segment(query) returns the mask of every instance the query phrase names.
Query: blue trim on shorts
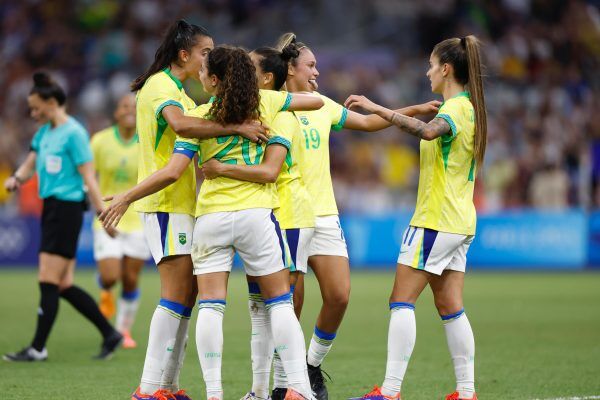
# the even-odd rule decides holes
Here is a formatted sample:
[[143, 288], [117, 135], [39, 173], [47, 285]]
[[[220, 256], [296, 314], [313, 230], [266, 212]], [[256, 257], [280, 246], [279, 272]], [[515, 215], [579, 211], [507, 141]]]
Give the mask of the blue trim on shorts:
[[298, 264], [297, 263], [297, 253], [299, 244], [300, 228], [294, 228], [292, 229], [286, 229], [285, 231], [289, 249], [292, 260], [294, 265]]
[[445, 321], [457, 318], [461, 316], [465, 312], [464, 308], [455, 313], [447, 315], [440, 315], [440, 316], [443, 321]]
[[423, 266], [427, 266], [427, 261], [438, 234], [438, 231], [432, 230], [433, 229], [424, 228], [423, 249]]
[[284, 268], [286, 264], [285, 259], [285, 248], [281, 231], [279, 224], [272, 210], [270, 216], [272, 222], [273, 222], [279, 241], [280, 248], [282, 253], [282, 265]]
[[411, 227], [410, 225], [409, 225], [406, 231], [405, 235], [403, 239], [402, 244], [406, 244], [406, 241], [410, 233]]
[[411, 245], [416, 233], [418, 229], [417, 227], [413, 227], [413, 229], [414, 229], [412, 234], [408, 243], [408, 247], [409, 246]]
[[406, 309], [410, 309], [414, 310], [415, 309], [415, 305], [411, 303], [403, 302], [390, 302], [389, 305], [390, 310], [397, 309], [405, 308]]
[[169, 220], [169, 213], [161, 212], [157, 212], [156, 214], [159, 226], [160, 232], [161, 242], [163, 254], [164, 255], [168, 228]]

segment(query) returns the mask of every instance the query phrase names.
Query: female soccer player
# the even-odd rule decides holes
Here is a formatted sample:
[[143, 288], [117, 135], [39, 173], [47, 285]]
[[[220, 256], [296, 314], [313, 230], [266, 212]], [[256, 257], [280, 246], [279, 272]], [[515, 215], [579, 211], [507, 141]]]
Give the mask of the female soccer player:
[[[348, 303], [350, 291], [350, 273], [346, 243], [339, 220], [330, 173], [329, 146], [329, 136], [332, 129], [336, 131], [344, 128], [367, 131], [375, 131], [390, 127], [391, 123], [376, 115], [363, 115], [347, 109], [325, 96], [318, 94], [325, 101], [325, 106], [318, 110], [294, 113], [301, 124], [302, 138], [302, 150], [297, 156], [300, 172], [310, 194], [316, 218], [314, 235], [308, 253], [308, 264], [316, 275], [321, 291], [323, 302], [309, 347], [307, 360], [312, 389], [319, 400], [325, 400], [329, 397], [320, 366], [331, 347], [343, 318]], [[293, 33], [287, 33], [280, 39], [279, 48], [293, 42], [299, 51], [299, 57], [291, 59], [286, 86], [290, 92], [315, 92], [318, 87], [317, 80], [319, 73], [316, 67], [317, 62], [313, 53], [305, 44], [297, 42]], [[398, 110], [398, 113], [407, 115], [426, 114], [437, 111], [438, 102], [431, 102]], [[272, 394], [273, 400], [282, 400], [284, 379], [276, 372], [275, 387]], [[300, 274], [294, 295], [298, 315], [302, 304], [303, 292], [302, 275]]]
[[[145, 234], [152, 255], [158, 267], [161, 283], [161, 299], [151, 321], [148, 345], [140, 386], [133, 395], [134, 399], [158, 399], [171, 396], [171, 391], [178, 400], [189, 399], [183, 390], [179, 390], [178, 376], [183, 360], [191, 310], [196, 298], [196, 285], [192, 274], [191, 241], [194, 219], [195, 191], [196, 184], [194, 167], [190, 164], [182, 172], [181, 179], [174, 181], [172, 185], [137, 202], [135, 210], [142, 213]], [[171, 26], [156, 53], [154, 61], [150, 68], [133, 82], [132, 90], [137, 93], [137, 113], [136, 124], [139, 138], [140, 154], [138, 170], [138, 182], [168, 164], [177, 136], [204, 138], [237, 133], [254, 142], [268, 140], [263, 126], [254, 122], [224, 126], [216, 122], [185, 116], [185, 112], [195, 107], [195, 103], [186, 95], [182, 82], [189, 78], [197, 80], [201, 64], [213, 47], [213, 40], [204, 28], [179, 20]]]
[[443, 322], [456, 376], [456, 391], [445, 398], [449, 400], [477, 399], [474, 384], [474, 365], [475, 347], [473, 333], [463, 307], [464, 274], [466, 269], [466, 254], [475, 234], [476, 212], [473, 202], [473, 192], [477, 166], [482, 165], [486, 144], [486, 113], [481, 73], [480, 44], [475, 36], [445, 40], [437, 44], [431, 53], [427, 75], [431, 83], [432, 92], [443, 95], [444, 101], [436, 117], [428, 123], [401, 115], [371, 102], [363, 96], [350, 96], [345, 103], [349, 108], [360, 107], [384, 118], [408, 133], [421, 139], [420, 150], [420, 174], [416, 209], [410, 224], [403, 237], [394, 286], [390, 299], [391, 315], [388, 338], [388, 356], [385, 380], [381, 388], [375, 386], [374, 390], [359, 399], [368, 400], [399, 399], [402, 381], [416, 340], [414, 304], [427, 283], [432, 288], [435, 305]]
[[[280, 112], [270, 125], [272, 130], [281, 134], [281, 138], [289, 142], [288, 146], [269, 146], [261, 163], [254, 165], [230, 164], [211, 159], [202, 164], [202, 171], [207, 179], [213, 179], [220, 176], [260, 183], [271, 183], [276, 181], [277, 194], [279, 199], [279, 208], [274, 211], [287, 247], [286, 252], [286, 263], [290, 270], [290, 284], [292, 293], [298, 274], [307, 272], [308, 247], [314, 231], [314, 215], [312, 203], [300, 174], [296, 154], [303, 150], [299, 123], [292, 112]], [[255, 277], [247, 275], [249, 290], [249, 308], [252, 325], [251, 347], [253, 378], [252, 390], [245, 395], [244, 400], [265, 399], [269, 398], [269, 385], [274, 346], [271, 339], [268, 313]], [[298, 56], [298, 51], [293, 44], [280, 51], [269, 47], [261, 47], [250, 53], [256, 71], [259, 89], [280, 90], [286, 82], [289, 60]], [[279, 359], [278, 366], [282, 367]]]
[[[117, 307], [116, 328], [124, 337], [123, 348], [136, 348], [136, 343], [131, 337], [130, 331], [135, 319], [139, 303], [138, 278], [146, 259], [150, 257], [139, 216], [131, 210], [122, 219], [117, 227], [118, 233], [116, 237], [110, 237], [104, 230], [97, 219], [94, 223], [94, 257], [98, 266], [100, 284], [102, 288], [100, 300], [100, 309], [106, 318], [111, 318], [115, 310], [114, 298], [110, 289], [120, 280], [122, 284], [122, 294]], [[138, 148], [138, 138], [136, 132], [136, 120], [135, 97], [131, 94], [121, 97], [114, 113], [116, 124], [93, 135], [91, 142], [95, 169], [98, 176], [101, 193], [106, 194], [121, 192], [137, 184]]]
[[[246, 65], [247, 54], [242, 50], [221, 47], [213, 50], [207, 58], [208, 63], [201, 71], [202, 83], [206, 91], [216, 95], [215, 101], [191, 111], [188, 115], [202, 118], [206, 117], [219, 126], [226, 122], [236, 125], [258, 117], [258, 109], [251, 114], [247, 111], [250, 106], [256, 108], [259, 104], [249, 104], [253, 94], [252, 85], [257, 86], [252, 63]], [[212, 216], [219, 214], [220, 209], [236, 211], [237, 207], [254, 208], [268, 201], [260, 210], [267, 209], [268, 227], [275, 226], [270, 217], [275, 197], [273, 185], [261, 185], [229, 180], [205, 181], [202, 187], [196, 210], [196, 214]], [[131, 202], [150, 195], [185, 177], [184, 172], [189, 166], [194, 153], [198, 150], [198, 141], [179, 139], [174, 146], [174, 153], [167, 165], [156, 172], [127, 192], [114, 197], [113, 202], [101, 217], [107, 227], [117, 223]], [[227, 162], [259, 163], [265, 151], [262, 143], [252, 144], [249, 139], [235, 135], [202, 141], [200, 160], [207, 160], [213, 156]], [[277, 112], [288, 109], [314, 109], [323, 105], [319, 98], [309, 95], [292, 95], [278, 92], [262, 91], [260, 106], [260, 120], [268, 124], [274, 119]], [[254, 269], [263, 264], [265, 255], [272, 255], [280, 248], [256, 249], [242, 249], [250, 243], [236, 243], [235, 247]], [[211, 369], [202, 364], [209, 397], [221, 398], [222, 392], [220, 378], [220, 351], [214, 361], [218, 361], [218, 379], [211, 377]], [[221, 308], [221, 300], [215, 303], [210, 301], [216, 295], [209, 290], [216, 290], [217, 286], [206, 288], [201, 284], [204, 280], [201, 276], [198, 280], [202, 298], [210, 300], [200, 304], [201, 315], [206, 316], [206, 312], [218, 312]], [[227, 267], [227, 255], [215, 251], [216, 255], [209, 251], [210, 262], [216, 262], [219, 257], [223, 268]], [[272, 312], [285, 315], [286, 298], [277, 300]], [[295, 340], [293, 335], [286, 335], [286, 330], [299, 326], [284, 324], [276, 337]], [[208, 236], [204, 231], [204, 236], [219, 238], [226, 241], [227, 237], [214, 236], [216, 230], [225, 229], [226, 220], [223, 224], [210, 225], [213, 229]], [[306, 368], [302, 368], [298, 371], [290, 370], [301, 387], [295, 389], [305, 392], [300, 375]], [[197, 338], [198, 345], [214, 344], [214, 339]], [[286, 345], [293, 357], [297, 356], [297, 344]], [[195, 225], [194, 244], [201, 235], [198, 229], [205, 223]], [[269, 141], [285, 145], [285, 140], [273, 138]], [[207, 186], [218, 193], [204, 195]], [[233, 251], [233, 245], [223, 247], [222, 251]], [[210, 83], [207, 78], [207, 70], [213, 71]], [[254, 217], [248, 215], [246, 221], [251, 224]], [[218, 275], [225, 278], [229, 275], [223, 271]], [[196, 250], [193, 251], [197, 270]], [[253, 72], [251, 76], [244, 75], [249, 71]], [[268, 291], [269, 299], [274, 296]], [[264, 253], [254, 254], [256, 250]], [[198, 325], [204, 327], [204, 321]], [[254, 154], [249, 154], [252, 147]], [[224, 299], [224, 294], [217, 299]], [[259, 223], [255, 227], [264, 226]], [[281, 258], [274, 258], [282, 262]]]
[[5, 189], [15, 191], [37, 171], [39, 179], [39, 194], [43, 201], [43, 209], [41, 223], [41, 243], [39, 257], [39, 284], [41, 295], [36, 331], [32, 343], [21, 351], [4, 355], [6, 361], [42, 361], [48, 358], [46, 343], [58, 312], [59, 297], [64, 298], [97, 327], [103, 337], [102, 348], [96, 359], [108, 359], [124, 338], [109, 323], [100, 312], [96, 303], [88, 293], [73, 284], [77, 243], [86, 206], [84, 184], [87, 186], [90, 199], [97, 212], [102, 211], [103, 205], [95, 177], [87, 130], [68, 114], [65, 109], [66, 95], [62, 88], [45, 73], [36, 73], [33, 77], [34, 85], [28, 98], [31, 115], [41, 126], [33, 138], [30, 151], [25, 161], [5, 183]]

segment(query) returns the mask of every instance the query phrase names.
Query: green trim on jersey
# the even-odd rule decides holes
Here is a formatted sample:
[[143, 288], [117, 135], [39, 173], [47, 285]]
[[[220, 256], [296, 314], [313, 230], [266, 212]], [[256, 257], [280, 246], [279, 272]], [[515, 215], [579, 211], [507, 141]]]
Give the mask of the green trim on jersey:
[[440, 142], [443, 160], [444, 166], [444, 170], [446, 170], [448, 166], [448, 160], [453, 140], [453, 136], [445, 136], [447, 135], [440, 137]]
[[181, 81], [171, 73], [170, 68], [166, 68], [162, 70], [174, 81], [177, 86], [177, 87], [180, 91], [183, 87], [183, 85]]
[[121, 135], [120, 136], [119, 130], [117, 125], [113, 125], [113, 131], [116, 138], [119, 143], [125, 147], [128, 147], [137, 143], [139, 143], [139, 138], [137, 132], [133, 135], [133, 136], [129, 141], [125, 141]]
[[475, 170], [475, 166], [476, 164], [475, 159], [472, 159], [471, 165], [468, 178], [469, 181], [474, 182], [475, 178], [474, 174]]
[[331, 128], [332, 130], [337, 131], [341, 130], [343, 127], [346, 121], [348, 114], [348, 110], [347, 108], [343, 108], [342, 115], [339, 121], [336, 125], [332, 125]]
[[167, 122], [162, 114], [163, 109], [168, 106], [176, 106], [182, 109], [182, 111], [185, 111], [184, 107], [178, 102], [174, 100], [168, 100], [160, 105], [157, 110], [156, 114], [157, 122], [157, 132], [154, 149], [157, 149], [161, 139], [164, 132], [168, 126]]
[[188, 150], [190, 150], [196, 152], [199, 150], [199, 145], [194, 144], [192, 143], [180, 141], [175, 141], [174, 148], [182, 148]]
[[286, 98], [285, 102], [280, 111], [287, 111], [289, 108], [292, 100], [292, 96], [289, 92], [286, 97]]
[[[447, 122], [450, 127], [451, 131], [451, 135], [449, 135], [453, 138], [456, 137], [457, 133], [457, 129], [455, 124], [450, 116], [446, 114], [439, 114], [435, 116], [435, 118], [439, 118]], [[445, 134], [444, 136], [448, 135], [449, 134]]]
[[283, 137], [279, 136], [275, 136], [275, 137], [270, 138], [268, 142], [267, 141], [267, 146], [273, 144], [279, 144], [283, 146], [289, 151], [291, 147], [291, 145], [290, 141]]

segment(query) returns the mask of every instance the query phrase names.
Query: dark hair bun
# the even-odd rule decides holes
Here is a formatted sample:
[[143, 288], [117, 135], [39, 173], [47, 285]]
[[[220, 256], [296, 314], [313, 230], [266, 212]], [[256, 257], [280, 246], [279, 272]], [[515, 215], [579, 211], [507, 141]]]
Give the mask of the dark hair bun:
[[295, 44], [293, 43], [292, 43], [282, 49], [281, 54], [282, 52], [282, 59], [287, 62], [292, 59], [296, 58], [299, 56], [299, 52]]
[[35, 72], [33, 76], [34, 85], [37, 87], [43, 87], [52, 86], [53, 82], [51, 78], [47, 73], [43, 72]]

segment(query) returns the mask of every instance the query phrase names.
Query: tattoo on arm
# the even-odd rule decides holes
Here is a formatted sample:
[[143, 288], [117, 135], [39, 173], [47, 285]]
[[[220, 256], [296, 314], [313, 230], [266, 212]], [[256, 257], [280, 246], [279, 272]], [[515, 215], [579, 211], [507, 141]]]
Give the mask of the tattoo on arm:
[[427, 123], [415, 118], [405, 116], [396, 112], [393, 112], [390, 117], [386, 118], [389, 122], [413, 136], [423, 139], [426, 131], [429, 133], [426, 138], [430, 140], [434, 139], [450, 131], [450, 127], [446, 121], [440, 118], [434, 118], [431, 122]]

